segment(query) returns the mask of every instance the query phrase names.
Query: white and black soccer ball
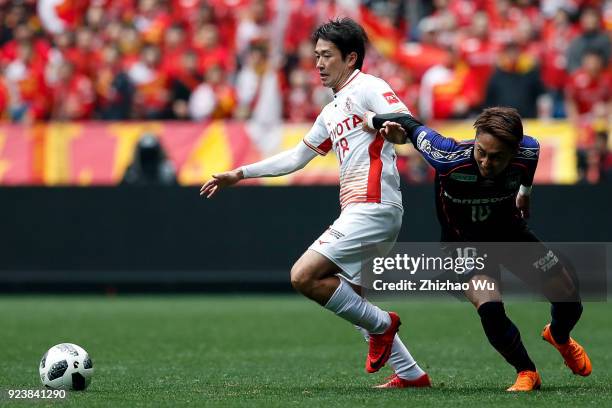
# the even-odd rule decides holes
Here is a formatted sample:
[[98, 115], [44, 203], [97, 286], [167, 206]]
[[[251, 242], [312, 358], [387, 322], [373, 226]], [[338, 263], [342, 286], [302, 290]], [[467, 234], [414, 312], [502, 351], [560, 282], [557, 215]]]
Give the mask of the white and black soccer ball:
[[43, 356], [40, 362], [39, 369], [40, 378], [44, 386], [51, 389], [76, 390], [85, 390], [91, 381], [94, 371], [92, 360], [86, 351], [81, 347], [75, 344], [67, 343], [63, 343], [51, 347]]

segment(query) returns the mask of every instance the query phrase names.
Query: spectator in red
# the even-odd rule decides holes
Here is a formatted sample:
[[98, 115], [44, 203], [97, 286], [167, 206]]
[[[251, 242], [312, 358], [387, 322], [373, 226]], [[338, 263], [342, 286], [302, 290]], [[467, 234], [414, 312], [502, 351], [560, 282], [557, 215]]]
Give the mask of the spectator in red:
[[183, 54], [187, 51], [187, 48], [185, 32], [182, 26], [178, 24], [173, 24], [164, 34], [162, 68], [169, 77], [172, 78], [176, 77], [181, 68]]
[[465, 38], [459, 41], [459, 48], [461, 57], [468, 65], [474, 76], [478, 78], [478, 93], [477, 104], [484, 102], [486, 87], [495, 65], [499, 48], [489, 37], [489, 18], [485, 12], [479, 11], [474, 14], [469, 30]]
[[470, 26], [475, 13], [479, 10], [482, 10], [487, 0], [435, 0], [434, 3], [436, 10], [433, 15], [441, 13], [447, 12], [452, 14], [458, 26], [461, 28]]
[[9, 96], [8, 91], [4, 77], [0, 74], [0, 120], [8, 119]]
[[196, 33], [193, 39], [192, 46], [198, 54], [199, 58], [198, 66], [201, 72], [206, 72], [212, 65], [219, 65], [225, 70], [229, 71], [233, 69], [233, 57], [228, 48], [222, 45], [220, 41], [218, 28], [215, 25], [209, 24], [201, 27]]
[[291, 2], [291, 12], [288, 21], [284, 41], [284, 49], [287, 53], [292, 54], [296, 52], [303, 41], [309, 39], [316, 21], [315, 8], [306, 4], [301, 1], [296, 2]]
[[419, 105], [419, 97], [420, 85], [411, 71], [398, 66], [397, 72], [395, 76], [391, 77], [389, 82], [392, 89], [400, 89], [397, 93], [400, 98], [408, 108], [412, 112], [416, 115], [419, 115], [418, 107]]
[[101, 41], [98, 39], [94, 38], [94, 33], [87, 27], [79, 27], [76, 32], [75, 45], [76, 45], [75, 52], [72, 54], [70, 59], [76, 72], [93, 77], [96, 71], [96, 61], [98, 57], [98, 51], [101, 47], [101, 44], [95, 44]]
[[517, 23], [513, 37], [513, 41], [517, 43], [522, 53], [530, 57], [536, 61], [541, 61], [541, 58], [543, 50], [541, 42], [536, 38], [537, 34], [534, 27], [528, 19], [524, 17]]
[[159, 47], [153, 45], [149, 45], [143, 48], [139, 61], [132, 65], [127, 73], [130, 79], [135, 86], [136, 90], [134, 100], [134, 109], [137, 116], [147, 119], [163, 119], [167, 113], [167, 107], [169, 103], [169, 89], [168, 78], [162, 69], [160, 64], [161, 54]]
[[191, 118], [195, 120], [214, 119], [226, 119], [231, 118], [237, 103], [236, 93], [231, 85], [227, 82], [224, 72], [220, 66], [216, 65], [209, 68], [206, 74], [205, 81], [198, 85], [190, 96], [189, 103], [189, 113]]
[[260, 41], [265, 38], [269, 38], [269, 34], [268, 30], [269, 24], [269, 11], [265, 0], [253, 0], [248, 8], [240, 13], [239, 21], [237, 25], [235, 43], [236, 41], [236, 51], [240, 61], [248, 53], [250, 44], [254, 42]]
[[218, 25], [217, 19], [214, 8], [210, 5], [205, 2], [200, 4], [196, 11], [185, 15], [185, 21], [188, 33], [188, 37], [192, 38], [200, 27], [204, 26], [209, 24]]
[[488, 13], [489, 13], [491, 30], [490, 34], [492, 41], [500, 45], [516, 40], [515, 35], [518, 26], [522, 20], [527, 19], [532, 27], [536, 30], [539, 30], [541, 26], [540, 14], [538, 8], [532, 5], [530, 0], [520, 1], [514, 2], [510, 0], [496, 0], [489, 2]]
[[309, 79], [309, 73], [299, 68], [291, 71], [289, 75], [289, 88], [284, 94], [285, 99], [284, 108], [285, 108], [284, 115], [289, 122], [309, 122], [315, 120], [320, 110], [320, 106], [316, 106], [313, 102], [312, 88]]
[[29, 44], [34, 54], [37, 61], [39, 60], [46, 62], [50, 48], [51, 48], [49, 42], [43, 38], [35, 38], [33, 30], [27, 24], [20, 24], [15, 29], [13, 39], [4, 44], [0, 53], [0, 64], [6, 64], [18, 58], [20, 44]]
[[[187, 26], [188, 38], [193, 38], [198, 30], [203, 26], [212, 24], [217, 27], [221, 45], [233, 51], [236, 34], [236, 15], [240, 10], [238, 2], [227, 2], [224, 0], [211, 1], [205, 2], [201, 2], [198, 7], [196, 12], [188, 14], [186, 22]], [[181, 2], [186, 0], [177, 0]]]
[[9, 115], [12, 121], [29, 123], [35, 120], [42, 120], [48, 118], [49, 110], [49, 97], [44, 78], [45, 62], [40, 56], [35, 54], [32, 44], [28, 42], [20, 42], [17, 48], [17, 54], [15, 59], [7, 65], [4, 73], [9, 94]]
[[612, 75], [604, 69], [604, 60], [598, 50], [587, 50], [583, 56], [581, 67], [571, 75], [565, 89], [566, 93], [566, 106], [569, 119], [579, 131], [580, 141], [584, 144], [590, 144], [593, 142], [588, 138], [590, 125], [597, 119], [608, 119], [612, 113]]
[[142, 46], [142, 42], [137, 30], [133, 26], [125, 25], [121, 29], [117, 43], [122, 57], [122, 61], [124, 68], [128, 69], [139, 60]]
[[433, 25], [436, 29], [435, 42], [439, 47], [451, 47], [457, 40], [459, 31], [457, 25], [456, 17], [451, 11], [446, 8], [435, 11], [437, 12], [428, 17]]
[[100, 38], [105, 44], [118, 44], [121, 38], [123, 27], [124, 29], [122, 22], [116, 20], [112, 20], [107, 23], [102, 31], [97, 34]]
[[531, 27], [534, 32], [538, 32], [541, 30], [543, 23], [543, 15], [539, 6], [540, 0], [514, 0], [514, 6], [516, 11], [521, 14], [520, 20], [525, 19], [529, 21]]
[[433, 119], [450, 119], [467, 117], [471, 110], [477, 107], [479, 100], [479, 93], [478, 80], [473, 74], [465, 63], [459, 59], [458, 49], [452, 48], [444, 64], [437, 65], [431, 68], [424, 74], [419, 101], [419, 111], [424, 120]]
[[158, 0], [138, 0], [138, 9], [133, 21], [136, 28], [144, 42], [151, 44], [161, 44], [163, 38], [163, 34], [171, 23], [171, 19], [167, 9], [166, 3]]
[[101, 4], [91, 4], [87, 10], [85, 17], [85, 25], [94, 32], [96, 36], [100, 35], [104, 29], [106, 24], [109, 22], [108, 17], [109, 17], [105, 12], [104, 6], [103, 8]]
[[612, 52], [612, 45], [608, 34], [601, 30], [601, 16], [598, 9], [590, 7], [584, 9], [580, 17], [580, 25], [583, 32], [572, 41], [567, 52], [567, 68], [569, 72], [573, 72], [581, 66], [583, 55], [589, 50], [595, 50], [603, 57], [605, 66], [609, 63]]
[[397, 54], [396, 58], [401, 65], [412, 72], [419, 80], [429, 68], [439, 64], [443, 64], [448, 56], [446, 48], [440, 46], [439, 38], [441, 34], [441, 28], [439, 22], [433, 17], [426, 17], [419, 22], [418, 27], [420, 38], [420, 42], [409, 43], [402, 52]]
[[78, 120], [91, 119], [94, 107], [95, 99], [95, 94], [92, 82], [86, 75], [75, 70], [75, 66], [70, 61], [65, 61], [59, 66], [57, 81], [51, 87], [52, 106], [51, 111], [51, 120]]
[[559, 8], [552, 19], [546, 22], [542, 34], [543, 55], [541, 60], [542, 62], [542, 78], [547, 88], [553, 104], [552, 109], [552, 117], [559, 118], [565, 117], [564, 98], [564, 88], [568, 79], [566, 54], [569, 45], [578, 33], [577, 29], [571, 24], [569, 15], [567, 9]]
[[54, 46], [50, 49], [46, 70], [47, 71], [46, 76], [48, 82], [53, 82], [57, 79], [54, 76], [58, 69], [57, 67], [61, 62], [66, 60], [71, 61], [76, 61], [78, 58], [78, 51], [74, 45], [74, 34], [69, 31], [64, 31], [53, 36], [53, 42]]
[[185, 24], [189, 25], [190, 21], [198, 14], [200, 7], [211, 7], [205, 3], [201, 4], [202, 2], [198, 0], [170, 0], [170, 6], [171, 20], [176, 23], [181, 24]]

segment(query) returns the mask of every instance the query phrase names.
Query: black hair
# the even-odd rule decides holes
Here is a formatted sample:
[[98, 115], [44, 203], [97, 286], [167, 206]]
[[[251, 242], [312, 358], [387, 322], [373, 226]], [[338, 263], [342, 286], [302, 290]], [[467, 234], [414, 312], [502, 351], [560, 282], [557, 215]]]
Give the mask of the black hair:
[[358, 55], [355, 64], [355, 69], [361, 69], [362, 67], [365, 55], [365, 48], [368, 38], [363, 28], [351, 18], [346, 17], [340, 19], [330, 20], [326, 23], [318, 27], [312, 35], [312, 39], [315, 44], [320, 39], [332, 42], [340, 51], [344, 60], [352, 51]]
[[473, 126], [476, 130], [476, 134], [487, 133], [500, 140], [512, 148], [518, 148], [523, 138], [523, 129], [521, 117], [516, 109], [508, 107], [492, 107], [484, 110], [477, 118]]

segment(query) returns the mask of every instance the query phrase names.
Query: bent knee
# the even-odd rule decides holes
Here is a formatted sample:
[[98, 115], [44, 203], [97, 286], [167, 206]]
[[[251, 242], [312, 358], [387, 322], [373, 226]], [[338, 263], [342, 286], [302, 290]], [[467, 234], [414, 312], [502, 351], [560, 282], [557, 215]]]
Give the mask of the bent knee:
[[313, 276], [311, 272], [298, 261], [293, 266], [290, 273], [290, 278], [292, 287], [298, 291], [302, 292], [312, 285], [313, 280]]

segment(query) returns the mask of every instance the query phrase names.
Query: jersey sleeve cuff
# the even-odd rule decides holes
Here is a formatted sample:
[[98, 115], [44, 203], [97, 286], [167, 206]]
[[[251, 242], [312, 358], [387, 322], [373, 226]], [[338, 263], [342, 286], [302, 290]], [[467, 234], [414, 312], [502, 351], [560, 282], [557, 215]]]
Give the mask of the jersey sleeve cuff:
[[242, 166], [241, 169], [244, 179], [251, 178], [251, 176], [248, 169], [248, 166]]
[[325, 156], [327, 152], [325, 152], [311, 144], [304, 139], [303, 140], [304, 144], [316, 153], [321, 156]]

